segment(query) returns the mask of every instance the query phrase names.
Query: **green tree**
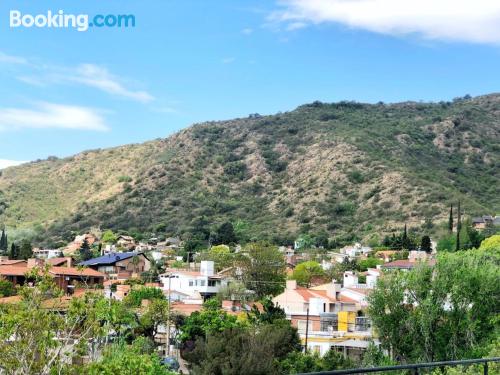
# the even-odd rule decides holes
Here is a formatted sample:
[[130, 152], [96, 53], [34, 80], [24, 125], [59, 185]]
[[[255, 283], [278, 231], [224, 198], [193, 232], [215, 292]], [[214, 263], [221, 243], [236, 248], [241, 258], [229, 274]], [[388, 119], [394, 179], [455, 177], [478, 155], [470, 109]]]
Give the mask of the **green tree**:
[[169, 322], [169, 314], [168, 301], [164, 299], [155, 298], [147, 305], [145, 311], [140, 315], [139, 320], [139, 329], [143, 336], [150, 338], [154, 342], [158, 334], [160, 326], [165, 325]]
[[7, 234], [5, 233], [5, 229], [2, 229], [2, 231], [0, 239], [0, 253], [4, 253], [8, 251], [8, 243]]
[[314, 279], [324, 277], [325, 273], [320, 264], [314, 261], [308, 261], [300, 263], [296, 266], [291, 276], [292, 279], [296, 280], [298, 284], [304, 286], [308, 288], [311, 284]]
[[118, 237], [114, 232], [110, 230], [106, 230], [103, 234], [101, 238], [101, 241], [106, 244], [115, 244], [118, 238]]
[[217, 245], [226, 244], [226, 245], [233, 244], [237, 242], [237, 238], [232, 224], [230, 222], [226, 222], [217, 228], [217, 229], [213, 237], [212, 243], [213, 245]]
[[384, 348], [390, 350], [395, 360], [404, 362], [435, 361], [479, 357], [485, 354], [484, 349], [495, 336], [498, 328], [496, 317], [500, 292], [500, 269], [498, 265], [500, 258], [500, 251], [489, 252], [481, 250], [441, 254], [434, 268], [422, 265], [409, 272], [391, 272], [380, 278], [376, 287], [368, 297], [369, 305], [368, 312]]
[[26, 260], [32, 258], [33, 256], [32, 246], [29, 240], [26, 239], [22, 241], [21, 244], [19, 251], [18, 258]]
[[422, 237], [420, 246], [420, 250], [430, 253], [432, 252], [432, 245], [431, 240], [429, 236], [426, 235]]
[[450, 205], [450, 209], [448, 223], [448, 231], [450, 235], [453, 231], [453, 205]]
[[226, 329], [239, 326], [239, 324], [236, 317], [228, 314], [220, 308], [219, 302], [213, 298], [208, 300], [204, 303], [202, 311], [198, 312], [193, 312], [190, 316], [186, 318], [181, 328], [182, 332], [180, 336], [181, 343], [184, 343], [195, 340], [199, 337], [206, 338], [206, 335], [213, 333], [222, 332]]
[[84, 239], [79, 249], [79, 256], [80, 260], [85, 261], [86, 261], [92, 258], [93, 255], [88, 242], [87, 239]]
[[175, 373], [167, 370], [161, 363], [159, 357], [155, 354], [145, 354], [137, 351], [134, 346], [130, 346], [120, 343], [104, 351], [102, 358], [97, 362], [92, 363], [86, 367], [84, 373], [91, 375], [113, 375], [122, 374], [167, 375], [174, 375]]
[[3, 297], [7, 297], [12, 296], [16, 294], [16, 289], [13, 284], [9, 281], [0, 279], [0, 298]]
[[230, 250], [230, 248], [226, 245], [218, 245], [211, 247], [207, 254], [207, 259], [214, 261], [216, 267], [219, 271], [228, 267], [232, 265], [234, 259], [233, 255]]
[[462, 226], [461, 217], [461, 205], [460, 201], [458, 201], [457, 214], [457, 222], [456, 239], [455, 246], [456, 244], [455, 251], [459, 251], [461, 248], [461, 238], [460, 240]]
[[75, 298], [70, 301], [69, 306], [65, 305], [62, 291], [55, 285], [54, 280], [45, 269], [33, 268], [28, 275], [29, 279], [34, 281], [34, 286], [23, 286], [19, 288], [20, 301], [13, 304], [0, 304], [0, 369], [7, 374], [47, 375], [57, 373], [64, 373], [70, 367], [68, 359], [82, 355], [87, 355], [92, 358], [94, 352], [88, 345], [91, 339], [96, 344], [93, 349], [98, 350], [109, 332], [105, 329], [106, 325], [104, 320], [100, 319], [99, 312], [104, 297], [94, 293], [87, 294], [83, 297]]
[[20, 250], [18, 245], [17, 244], [13, 242], [11, 245], [9, 253], [9, 258], [15, 260], [15, 259], [19, 259], [19, 254]]
[[159, 289], [154, 287], [140, 287], [138, 288], [133, 288], [125, 298], [124, 302], [127, 306], [136, 307], [141, 306], [142, 300], [146, 300], [165, 299], [163, 292]]
[[485, 251], [500, 251], [500, 235], [494, 235], [482, 241], [479, 249]]
[[261, 242], [259, 243], [251, 243], [244, 247], [243, 255], [239, 259], [239, 264], [241, 268], [243, 281], [248, 288], [255, 291], [258, 297], [263, 297], [269, 295], [277, 295], [283, 291], [286, 279], [285, 262], [283, 255], [279, 251], [277, 247], [266, 243]]

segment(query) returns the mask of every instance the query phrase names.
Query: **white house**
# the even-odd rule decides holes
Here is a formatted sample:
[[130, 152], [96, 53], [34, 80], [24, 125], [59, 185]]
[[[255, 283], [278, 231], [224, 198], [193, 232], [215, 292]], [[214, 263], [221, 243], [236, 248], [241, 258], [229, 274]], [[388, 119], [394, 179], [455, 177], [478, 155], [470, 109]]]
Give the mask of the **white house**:
[[201, 261], [200, 271], [168, 269], [166, 273], [160, 275], [160, 280], [164, 293], [170, 295], [171, 300], [178, 301], [183, 301], [187, 303], [191, 300], [199, 300], [199, 296], [205, 299], [217, 294], [221, 288], [227, 286], [228, 283], [225, 277], [214, 273], [214, 261]]
[[62, 251], [58, 249], [33, 249], [33, 254], [35, 258], [44, 259], [50, 259], [55, 258], [62, 257]]
[[372, 248], [367, 246], [363, 246], [359, 243], [355, 243], [355, 244], [351, 246], [347, 246], [341, 249], [341, 253], [343, 253], [347, 255], [352, 258], [353, 258], [359, 255], [365, 255], [371, 252]]

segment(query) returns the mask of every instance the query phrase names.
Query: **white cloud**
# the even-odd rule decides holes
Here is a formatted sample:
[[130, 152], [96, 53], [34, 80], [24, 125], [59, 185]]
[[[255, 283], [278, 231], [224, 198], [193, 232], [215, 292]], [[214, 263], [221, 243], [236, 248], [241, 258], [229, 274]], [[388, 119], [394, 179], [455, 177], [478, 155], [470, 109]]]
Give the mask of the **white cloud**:
[[[106, 68], [93, 64], [83, 64], [79, 65], [75, 68], [71, 68], [51, 65], [37, 65], [29, 64], [31, 69], [31, 73], [19, 75], [16, 78], [20, 81], [35, 86], [44, 86], [52, 84], [78, 84], [94, 88], [112, 95], [126, 98], [143, 103], [149, 103], [155, 100], [154, 96], [145, 91], [129, 89], [122, 82], [123, 80], [109, 72]], [[4, 61], [9, 61], [13, 62], [20, 58], [5, 55], [0, 52], [0, 62]], [[24, 64], [28, 64], [26, 59]]]
[[105, 68], [92, 64], [82, 64], [77, 68], [75, 72], [62, 78], [68, 80], [99, 89], [110, 94], [119, 96], [145, 103], [151, 102], [155, 99], [152, 95], [145, 91], [136, 91], [128, 89], [121, 84], [118, 79]]
[[283, 0], [279, 2], [281, 9], [271, 14], [270, 20], [276, 22], [282, 22], [288, 25], [292, 25], [297, 22], [318, 24], [329, 22], [333, 22], [356, 28], [389, 35], [406, 35], [415, 34], [429, 40], [462, 41], [474, 43], [500, 44], [500, 1], [492, 0], [337, 0]]
[[14, 130], [27, 128], [34, 129], [48, 129], [52, 128], [59, 129], [72, 129], [102, 131], [108, 130], [104, 120], [97, 110], [91, 108], [85, 107], [65, 105], [43, 102], [39, 102], [34, 109], [18, 108], [0, 108], [0, 130]]
[[220, 61], [224, 64], [229, 64], [233, 63], [236, 59], [233, 57], [227, 57], [229, 58], [225, 58]]
[[248, 35], [249, 35], [253, 33], [253, 29], [251, 28], [244, 28], [241, 32], [243, 33], [241, 34]]
[[19, 65], [24, 65], [28, 64], [28, 60], [22, 57], [9, 55], [2, 52], [0, 52], [0, 63], [14, 64]]
[[27, 162], [25, 161], [19, 161], [3, 159], [0, 159], [0, 170], [3, 169], [13, 166], [16, 166], [22, 164]]

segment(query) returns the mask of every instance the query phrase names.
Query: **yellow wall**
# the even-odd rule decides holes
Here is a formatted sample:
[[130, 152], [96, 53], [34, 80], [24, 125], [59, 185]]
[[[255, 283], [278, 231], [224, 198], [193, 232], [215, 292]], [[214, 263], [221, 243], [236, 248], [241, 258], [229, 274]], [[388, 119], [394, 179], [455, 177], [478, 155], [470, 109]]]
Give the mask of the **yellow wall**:
[[356, 313], [351, 311], [340, 311], [338, 314], [338, 331], [345, 332], [347, 332], [349, 327], [353, 328], [355, 323]]

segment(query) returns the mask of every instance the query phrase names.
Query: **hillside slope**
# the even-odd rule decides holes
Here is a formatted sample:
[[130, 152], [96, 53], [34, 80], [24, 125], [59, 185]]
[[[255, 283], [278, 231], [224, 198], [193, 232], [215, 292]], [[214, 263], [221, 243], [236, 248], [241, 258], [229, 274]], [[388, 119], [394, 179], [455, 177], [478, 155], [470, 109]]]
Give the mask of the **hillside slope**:
[[319, 233], [326, 232], [328, 236], [349, 239], [354, 237], [365, 238], [376, 232], [391, 232], [406, 223], [417, 228], [427, 219], [435, 221], [446, 219], [448, 205], [459, 198], [468, 214], [500, 213], [500, 94], [438, 103], [363, 104], [348, 102], [325, 104], [317, 102], [302, 106], [293, 111], [264, 117], [256, 115], [243, 119], [199, 124], [166, 138], [144, 143], [103, 150], [88, 151], [69, 158], [40, 161], [4, 170], [0, 179], [0, 222], [10, 227], [35, 227], [46, 243], [58, 239], [69, 240], [73, 233], [94, 227], [179, 234], [189, 232], [199, 218], [204, 217], [212, 227], [228, 219], [236, 224], [241, 233], [250, 238], [292, 237], [301, 232]]

